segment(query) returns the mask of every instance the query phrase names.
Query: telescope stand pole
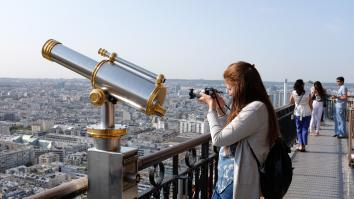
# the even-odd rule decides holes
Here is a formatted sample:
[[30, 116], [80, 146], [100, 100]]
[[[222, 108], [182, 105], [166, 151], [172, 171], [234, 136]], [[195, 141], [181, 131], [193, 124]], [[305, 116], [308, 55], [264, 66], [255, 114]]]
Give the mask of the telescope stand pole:
[[[88, 149], [88, 198], [91, 199], [97, 199], [95, 198], [106, 199], [110, 198], [123, 199], [123, 155], [120, 151], [120, 136], [101, 136], [94, 133], [89, 134], [94, 138], [95, 142], [95, 147]], [[107, 101], [102, 105], [101, 112], [101, 124], [96, 127], [96, 131], [97, 130], [104, 135], [109, 134], [110, 131], [115, 129], [114, 118], [114, 104]], [[90, 132], [94, 132], [94, 127]]]
[[[106, 102], [102, 105], [101, 110], [101, 128], [104, 129], [115, 129], [114, 109], [114, 104], [110, 102]], [[110, 137], [112, 138], [95, 139], [95, 147], [100, 150], [114, 152], [120, 152], [120, 137]]]

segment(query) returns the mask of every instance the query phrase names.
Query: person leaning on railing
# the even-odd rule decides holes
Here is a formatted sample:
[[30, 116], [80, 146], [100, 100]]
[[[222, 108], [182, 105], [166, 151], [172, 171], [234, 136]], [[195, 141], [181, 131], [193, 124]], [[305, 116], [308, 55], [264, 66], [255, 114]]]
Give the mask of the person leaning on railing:
[[[258, 166], [248, 144], [250, 144], [258, 160], [263, 164], [268, 154], [271, 145], [275, 142], [279, 135], [279, 129], [276, 115], [260, 76], [255, 66], [245, 62], [237, 62], [228, 66], [224, 72], [224, 77], [225, 83], [228, 93], [232, 98], [232, 105], [230, 113], [222, 119], [219, 118], [224, 111], [219, 108], [217, 100], [219, 101], [220, 107], [224, 107], [225, 102], [219, 95], [215, 98], [205, 94], [201, 94], [200, 101], [208, 105], [209, 109], [207, 116], [209, 123], [212, 142], [214, 146], [221, 146], [224, 150], [222, 155], [226, 156], [230, 155], [234, 157], [233, 188], [233, 198], [241, 199], [248, 198], [258, 198], [261, 196]], [[218, 194], [213, 194], [215, 198], [222, 197]]]
[[332, 100], [336, 101], [335, 106], [335, 118], [334, 116], [335, 122], [335, 133], [332, 137], [345, 138], [347, 137], [346, 128], [346, 119], [345, 119], [347, 103], [348, 94], [348, 90], [344, 84], [344, 78], [342, 77], [337, 77], [336, 80], [338, 87], [339, 85], [339, 90], [337, 91], [337, 95], [332, 96]]

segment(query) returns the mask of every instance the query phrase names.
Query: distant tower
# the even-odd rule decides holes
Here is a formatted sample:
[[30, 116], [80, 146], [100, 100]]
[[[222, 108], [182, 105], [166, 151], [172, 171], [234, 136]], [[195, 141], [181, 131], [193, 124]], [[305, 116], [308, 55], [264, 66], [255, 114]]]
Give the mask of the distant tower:
[[283, 101], [283, 105], [286, 105], [288, 103], [287, 100], [288, 102], [287, 97], [287, 79], [285, 79], [284, 84], [284, 90]]

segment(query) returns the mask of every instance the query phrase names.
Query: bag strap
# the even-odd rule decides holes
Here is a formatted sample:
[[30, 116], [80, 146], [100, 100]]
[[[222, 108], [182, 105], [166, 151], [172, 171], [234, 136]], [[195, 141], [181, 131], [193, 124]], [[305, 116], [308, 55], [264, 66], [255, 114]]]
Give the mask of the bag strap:
[[293, 111], [293, 115], [295, 112], [295, 111], [300, 103], [303, 97], [306, 93], [306, 92], [302, 95], [301, 95], [300, 99], [299, 99], [297, 104], [295, 104], [295, 107]]
[[251, 151], [251, 152], [255, 159], [257, 163], [259, 169], [261, 169], [260, 163], [257, 158], [252, 148], [247, 139], [246, 140], [246, 141]]
[[306, 93], [306, 92], [302, 95], [301, 95], [300, 99], [299, 99], [297, 104], [298, 106], [301, 101], [303, 97]]

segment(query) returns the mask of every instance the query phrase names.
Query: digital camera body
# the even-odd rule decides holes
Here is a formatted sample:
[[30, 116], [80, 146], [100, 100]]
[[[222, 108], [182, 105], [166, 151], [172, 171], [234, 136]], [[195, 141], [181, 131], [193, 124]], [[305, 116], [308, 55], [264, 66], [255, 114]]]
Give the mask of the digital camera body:
[[207, 87], [205, 88], [198, 93], [194, 93], [194, 89], [192, 88], [191, 88], [189, 93], [190, 99], [199, 98], [201, 97], [200, 93], [203, 93], [212, 97], [212, 98], [216, 98], [216, 94], [219, 93], [223, 93], [223, 92], [211, 87]]

